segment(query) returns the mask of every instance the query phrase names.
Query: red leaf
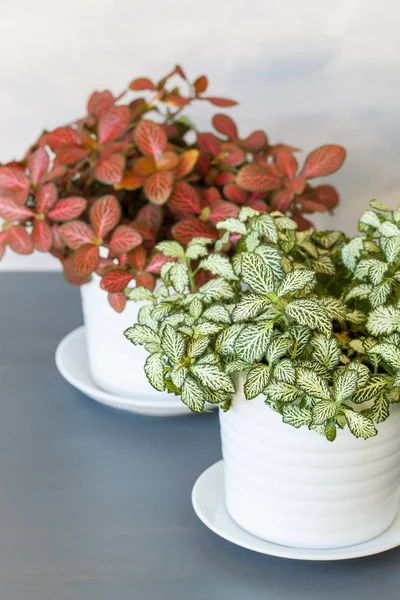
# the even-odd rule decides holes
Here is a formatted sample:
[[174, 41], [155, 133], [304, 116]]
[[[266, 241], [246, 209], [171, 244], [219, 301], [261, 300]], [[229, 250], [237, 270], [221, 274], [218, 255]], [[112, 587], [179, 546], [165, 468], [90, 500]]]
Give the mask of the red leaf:
[[305, 218], [300, 215], [296, 215], [291, 218], [298, 224], [298, 231], [304, 231], [314, 227], [312, 222], [309, 220]]
[[121, 216], [121, 207], [116, 197], [112, 195], [106, 195], [96, 200], [90, 211], [90, 218], [96, 237], [103, 238], [116, 227], [120, 220]]
[[213, 239], [217, 239], [217, 235], [215, 229], [207, 223], [199, 220], [189, 219], [178, 222], [173, 228], [172, 232], [175, 239], [181, 243], [186, 244], [194, 237], [205, 237]]
[[136, 216], [135, 222], [145, 226], [147, 229], [157, 235], [160, 228], [162, 222], [163, 214], [162, 209], [158, 206], [153, 204], [149, 204], [140, 209]]
[[328, 210], [332, 210], [338, 205], [339, 201], [339, 196], [335, 188], [329, 185], [321, 185], [313, 188], [313, 194], [315, 194], [319, 202], [321, 202]]
[[135, 229], [135, 230], [139, 232], [143, 239], [143, 245], [147, 248], [153, 248], [156, 242], [156, 238], [154, 233], [145, 226], [140, 224], [136, 222], [132, 222], [131, 224]]
[[181, 182], [176, 183], [176, 184], [168, 202], [168, 205], [172, 212], [179, 217], [183, 215], [188, 216], [193, 215], [197, 215], [201, 213], [201, 208], [200, 201], [195, 189], [187, 183]]
[[46, 173], [49, 166], [49, 156], [47, 152], [44, 148], [38, 148], [30, 157], [28, 163], [28, 167], [31, 174], [31, 179], [32, 183], [36, 186], [45, 173]]
[[142, 238], [140, 234], [131, 227], [126, 225], [119, 225], [115, 230], [112, 236], [109, 246], [111, 250], [117, 254], [128, 252], [138, 245], [142, 243]]
[[237, 127], [235, 123], [228, 115], [218, 114], [214, 116], [212, 121], [215, 129], [220, 133], [226, 136], [233, 141], [238, 141], [238, 132]]
[[31, 239], [27, 231], [20, 225], [13, 225], [8, 231], [7, 241], [11, 249], [15, 252], [25, 255], [29, 254], [33, 252], [33, 244]]
[[153, 290], [155, 286], [155, 280], [153, 276], [149, 273], [142, 272], [137, 274], [136, 279], [136, 286], [142, 286], [147, 288], [153, 291]]
[[275, 164], [279, 171], [283, 174], [290, 179], [293, 179], [297, 171], [298, 167], [298, 163], [294, 155], [286, 150], [280, 150], [275, 156]]
[[103, 114], [99, 122], [98, 129], [98, 143], [102, 144], [109, 141], [114, 140], [123, 134], [128, 126], [130, 121], [130, 114], [129, 109], [125, 106], [116, 106], [118, 107], [113, 107]]
[[208, 80], [206, 76], [202, 75], [195, 80], [193, 85], [195, 89], [196, 95], [203, 93], [207, 90], [208, 84]]
[[55, 221], [66, 221], [78, 218], [87, 206], [87, 200], [81, 197], [70, 197], [61, 200], [57, 202], [56, 206], [47, 214], [49, 218]]
[[36, 197], [36, 208], [38, 213], [41, 214], [45, 213], [53, 207], [57, 200], [57, 187], [51, 182], [44, 185], [39, 191]]
[[59, 178], [64, 175], [66, 171], [66, 167], [62, 165], [55, 165], [51, 170], [44, 178], [43, 181], [45, 182], [52, 181]]
[[214, 180], [214, 184], [216, 185], [223, 186], [234, 182], [236, 178], [234, 173], [225, 171], [217, 175]]
[[292, 202], [295, 194], [287, 189], [282, 189], [277, 191], [273, 198], [272, 203], [272, 208], [281, 212], [284, 213], [288, 210]]
[[153, 158], [155, 162], [157, 162], [167, 147], [167, 139], [164, 130], [158, 125], [152, 121], [148, 120], [142, 120], [138, 125], [135, 131], [135, 141], [139, 149], [142, 153], [145, 156]]
[[31, 217], [34, 215], [34, 212], [25, 206], [21, 206], [16, 203], [12, 198], [6, 197], [0, 197], [0, 216], [4, 219], [9, 221], [13, 221], [17, 220], [22, 221]]
[[262, 166], [255, 164], [249, 164], [251, 165], [246, 165], [240, 170], [236, 179], [237, 184], [244, 189], [249, 191], [264, 192], [280, 188], [283, 182], [275, 176], [268, 167], [270, 165]]
[[51, 247], [53, 242], [53, 238], [52, 231], [49, 225], [45, 220], [41, 219], [42, 220], [36, 220], [31, 235], [33, 243], [35, 247], [38, 251], [44, 252], [48, 252]]
[[257, 198], [250, 198], [248, 201], [247, 205], [255, 210], [256, 210], [260, 212], [267, 212], [268, 207], [266, 203], [261, 199]]
[[242, 205], [246, 204], [247, 199], [247, 195], [245, 191], [236, 184], [232, 183], [224, 186], [223, 192], [226, 198], [235, 204]]
[[214, 156], [218, 155], [220, 150], [220, 141], [214, 134], [210, 133], [200, 133], [198, 136], [198, 145], [200, 149], [204, 152], [211, 154]]
[[98, 265], [100, 259], [98, 246], [91, 244], [86, 244], [77, 249], [74, 254], [72, 258], [72, 263], [73, 267], [80, 276], [86, 276], [94, 272]]
[[125, 164], [125, 157], [120, 154], [114, 154], [110, 156], [102, 159], [102, 155], [96, 165], [95, 170], [96, 179], [104, 183], [109, 184], [119, 183], [121, 180], [124, 172]]
[[109, 303], [114, 310], [118, 313], [122, 313], [126, 305], [127, 300], [125, 294], [122, 292], [119, 292], [115, 293], [109, 293], [108, 295], [108, 299]]
[[133, 191], [140, 188], [145, 184], [146, 178], [138, 175], [132, 170], [130, 170], [125, 172], [124, 176], [119, 183], [115, 185], [115, 189], [125, 189]]
[[48, 134], [47, 135], [47, 143], [50, 147], [53, 152], [57, 150], [60, 146], [67, 145], [80, 145], [80, 140], [79, 136], [76, 131], [69, 127], [62, 127], [56, 129]]
[[305, 164], [301, 173], [302, 176], [308, 179], [316, 177], [326, 176], [338, 170], [344, 162], [346, 156], [346, 152], [344, 148], [338, 145], [324, 145], [311, 152], [306, 159]]
[[146, 272], [149, 272], [155, 274], [159, 274], [163, 265], [167, 262], [172, 260], [172, 259], [165, 256], [162, 253], [158, 252], [152, 256], [149, 261], [145, 269]]
[[93, 232], [89, 225], [88, 225], [82, 221], [71, 221], [60, 226], [59, 231], [62, 238], [67, 245], [72, 249], [77, 249], [83, 245], [91, 242], [93, 238]]
[[209, 101], [212, 104], [221, 107], [230, 107], [234, 106], [238, 104], [236, 101], [224, 98], [216, 97], [204, 97], [201, 99]]
[[79, 161], [88, 156], [90, 150], [77, 145], [70, 144], [59, 147], [56, 151], [56, 159], [58, 163], [67, 165], [72, 164]]
[[52, 225], [53, 244], [53, 248], [57, 250], [64, 250], [66, 246], [62, 237], [59, 230], [59, 226], [55, 224]]
[[255, 153], [260, 151], [265, 148], [268, 144], [268, 140], [265, 132], [261, 130], [257, 130], [251, 134], [243, 141], [243, 145], [245, 149]]
[[111, 92], [107, 90], [100, 92], [97, 91], [93, 92], [89, 99], [87, 107], [89, 113], [94, 115], [97, 119], [101, 118], [103, 114], [113, 106], [115, 101], [113, 96]]
[[212, 206], [220, 202], [221, 201], [221, 197], [220, 193], [218, 189], [214, 187], [208, 187], [203, 194], [203, 206]]
[[129, 88], [134, 91], [149, 90], [154, 91], [157, 89], [156, 87], [150, 79], [146, 78], [139, 78], [132, 80], [129, 85]]
[[129, 252], [127, 256], [128, 262], [129, 265], [138, 271], [144, 270], [146, 264], [147, 256], [146, 249], [142, 246], [138, 246]]
[[229, 202], [221, 201], [213, 207], [208, 220], [213, 224], [216, 225], [217, 223], [226, 219], [229, 217], [237, 217], [239, 210], [240, 210], [238, 206]]
[[173, 188], [173, 174], [169, 171], [155, 172], [147, 178], [144, 187], [144, 192], [148, 199], [155, 204], [160, 205], [164, 204], [168, 200]]
[[121, 292], [133, 278], [133, 274], [127, 272], [127, 271], [119, 269], [110, 269], [104, 274], [100, 284], [100, 287], [104, 290], [113, 293]]
[[237, 166], [245, 162], [245, 155], [243, 151], [239, 147], [232, 143], [228, 142], [221, 143], [221, 150], [226, 154], [222, 160], [225, 165], [233, 166]]
[[199, 155], [199, 151], [194, 149], [184, 152], [180, 157], [179, 163], [175, 169], [173, 170], [175, 178], [179, 179], [184, 177], [190, 173], [194, 167], [198, 159]]
[[197, 163], [197, 168], [202, 175], [205, 176], [207, 175], [210, 169], [211, 163], [209, 156], [205, 153], [202, 152], [199, 156]]
[[315, 212], [325, 212], [326, 208], [323, 204], [320, 203], [316, 200], [309, 199], [305, 197], [298, 197], [297, 199], [297, 203], [303, 208], [304, 212], [310, 213]]
[[28, 190], [30, 185], [29, 180], [25, 174], [19, 169], [7, 167], [0, 167], [0, 187], [13, 191], [23, 191]]
[[63, 261], [63, 273], [65, 278], [67, 282], [71, 284], [80, 286], [89, 282], [91, 278], [80, 276], [78, 275], [73, 267], [71, 258], [68, 258]]
[[101, 152], [101, 160], [114, 154], [121, 154], [125, 155], [132, 147], [133, 144], [119, 141], [113, 141], [103, 145], [103, 148]]
[[292, 192], [298, 195], [303, 193], [302, 192], [304, 191], [306, 184], [307, 183], [305, 178], [301, 176], [297, 176], [299, 177], [296, 177], [292, 180], [286, 181], [285, 184], [286, 188]]

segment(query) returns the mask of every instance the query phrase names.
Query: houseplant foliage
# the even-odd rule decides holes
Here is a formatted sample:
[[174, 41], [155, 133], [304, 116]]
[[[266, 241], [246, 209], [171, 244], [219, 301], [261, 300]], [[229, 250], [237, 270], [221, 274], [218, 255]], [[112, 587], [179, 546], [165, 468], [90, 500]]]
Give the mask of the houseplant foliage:
[[[400, 209], [393, 211], [374, 200], [359, 221], [360, 235], [349, 240], [339, 231], [298, 231], [296, 223], [280, 213], [263, 214], [244, 206], [236, 218], [231, 217], [216, 226], [225, 232], [219, 241], [196, 237], [185, 248], [176, 241], [161, 242], [157, 248], [170, 260], [161, 269], [162, 286], [155, 292], [138, 287], [127, 292], [130, 298], [150, 301], [139, 313], [139, 322], [125, 332], [126, 337], [135, 344], [142, 344], [150, 353], [145, 368], [150, 383], [158, 390], [167, 389], [179, 395], [193, 411], [202, 411], [205, 401], [218, 404], [228, 411], [231, 395], [235, 390], [235, 372], [245, 372], [248, 376], [243, 390], [248, 401], [264, 393], [268, 406], [281, 414], [284, 422], [297, 428], [303, 426], [313, 429], [333, 441], [338, 430], [347, 426], [356, 437], [368, 438], [377, 435], [376, 425], [389, 417], [390, 404], [400, 402]], [[214, 277], [196, 290], [195, 277], [200, 268], [207, 271]], [[224, 254], [224, 247], [232, 237], [239, 238], [232, 258]]]
[[93, 93], [89, 98], [86, 115], [70, 124], [42, 134], [21, 160], [0, 167], [0, 215], [5, 221], [0, 236], [0, 254], [9, 246], [18, 253], [29, 254], [35, 249], [48, 252], [61, 261], [67, 281], [81, 286], [94, 271], [101, 276], [101, 287], [108, 292], [111, 304], [119, 312], [125, 307], [124, 287], [132, 280], [152, 291], [165, 257], [154, 249], [157, 242], [172, 238], [185, 245], [195, 236], [218, 239], [217, 223], [238, 214], [241, 206], [248, 206], [261, 211], [279, 210], [290, 215], [303, 229], [308, 227], [307, 213], [332, 210], [339, 200], [335, 189], [328, 185], [311, 186], [310, 180], [335, 172], [341, 165], [345, 156], [344, 148], [327, 144], [313, 151], [300, 170], [294, 154], [297, 148], [284, 144], [272, 144], [261, 129], [245, 137], [240, 136], [235, 122], [225, 114], [215, 114], [212, 120], [215, 133], [199, 133], [194, 124], [181, 112], [195, 102], [207, 102], [222, 108], [233, 106], [236, 102], [207, 94], [208, 82], [204, 75], [190, 82], [181, 67], [177, 67], [157, 82], [143, 77], [134, 79], [126, 90], [116, 96], [107, 90]]

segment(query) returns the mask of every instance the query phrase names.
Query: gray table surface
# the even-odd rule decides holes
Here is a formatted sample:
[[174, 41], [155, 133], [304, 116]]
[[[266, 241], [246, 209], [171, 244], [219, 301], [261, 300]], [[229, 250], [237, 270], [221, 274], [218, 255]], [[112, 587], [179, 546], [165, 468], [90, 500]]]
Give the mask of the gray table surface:
[[63, 282], [61, 275], [49, 273], [2, 273], [0, 291], [1, 338], [0, 343], [0, 600], [321, 600], [397, 599], [400, 595], [400, 549], [373, 557], [337, 563], [304, 563], [260, 555], [235, 546], [213, 534], [196, 517], [191, 507], [190, 493], [197, 476], [220, 457], [219, 435], [216, 415], [161, 419], [132, 415], [106, 408], [85, 397], [62, 379], [54, 365], [54, 351], [62, 337], [82, 322], [79, 292]]

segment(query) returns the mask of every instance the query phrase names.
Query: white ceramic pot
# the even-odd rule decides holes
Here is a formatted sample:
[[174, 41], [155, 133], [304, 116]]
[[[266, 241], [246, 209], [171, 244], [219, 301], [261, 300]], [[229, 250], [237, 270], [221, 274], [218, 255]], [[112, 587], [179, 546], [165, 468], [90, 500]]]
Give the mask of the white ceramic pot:
[[154, 399], [158, 400], [164, 396], [170, 403], [172, 394], [156, 391], [148, 381], [143, 368], [148, 354], [144, 347], [132, 345], [123, 334], [125, 329], [137, 322], [137, 317], [139, 310], [144, 303], [138, 302], [128, 302], [123, 312], [118, 314], [108, 303], [107, 293], [99, 287], [99, 276], [93, 276], [93, 281], [81, 287], [81, 296], [86, 336], [89, 366], [92, 379], [102, 389], [115, 394], [129, 398]]
[[313, 549], [337, 548], [358, 544], [378, 536], [390, 526], [396, 517], [399, 501], [400, 467], [400, 406], [392, 405], [390, 419], [378, 426], [378, 436], [365, 440], [355, 438], [347, 428], [338, 432], [337, 439], [332, 443], [306, 428], [297, 429], [283, 423], [281, 416], [265, 405], [263, 396], [247, 402], [243, 393], [244, 376], [240, 375], [238, 388], [229, 411], [220, 415], [225, 485], [226, 504], [229, 514], [238, 525], [256, 536], [282, 545]]

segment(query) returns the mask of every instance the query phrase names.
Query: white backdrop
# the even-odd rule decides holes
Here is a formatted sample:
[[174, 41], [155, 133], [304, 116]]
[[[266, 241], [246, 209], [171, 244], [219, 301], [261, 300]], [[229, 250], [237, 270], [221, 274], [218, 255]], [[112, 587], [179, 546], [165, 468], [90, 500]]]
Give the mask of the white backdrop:
[[[230, 110], [245, 133], [255, 128], [265, 128], [273, 142], [284, 141], [309, 150], [322, 143], [335, 142], [347, 147], [349, 154], [342, 172], [331, 179], [341, 190], [342, 203], [334, 218], [321, 217], [318, 224], [328, 227], [341, 227], [348, 233], [356, 231], [356, 218], [369, 199], [376, 197], [394, 206], [398, 203], [400, 122], [398, 116], [400, 81], [399, 3], [389, 0], [204, 0], [197, 2], [182, 0], [35, 0], [0, 0], [0, 162], [22, 156], [29, 143], [45, 128], [52, 128], [82, 115], [88, 94], [95, 88], [119, 91], [134, 77], [144, 75], [159, 77], [178, 61], [192, 77], [206, 72], [211, 82], [211, 93], [240, 99], [240, 106]], [[48, 255], [15, 256], [9, 250], [0, 265], [1, 269], [56, 268], [57, 264]], [[193, 113], [205, 130], [209, 126], [210, 111]]]

